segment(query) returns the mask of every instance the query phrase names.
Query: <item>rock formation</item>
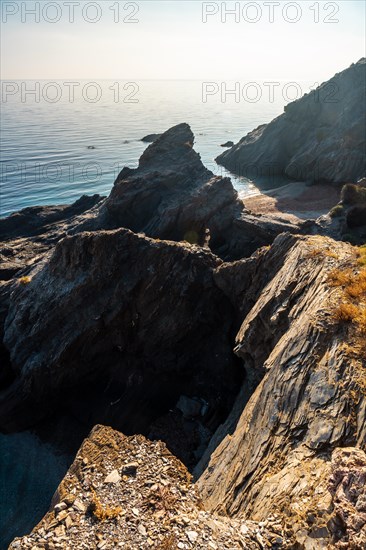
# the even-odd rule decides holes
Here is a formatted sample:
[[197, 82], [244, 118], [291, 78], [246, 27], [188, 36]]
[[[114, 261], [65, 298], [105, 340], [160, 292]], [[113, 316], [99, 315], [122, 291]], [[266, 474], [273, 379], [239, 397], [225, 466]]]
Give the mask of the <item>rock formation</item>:
[[329, 217], [332, 221], [333, 231], [341, 239], [360, 245], [366, 242], [366, 178], [354, 184], [346, 184], [342, 189], [340, 202], [329, 212]]
[[5, 218], [0, 218], [0, 281], [11, 279], [21, 270], [37, 261], [74, 227], [80, 224], [81, 219], [86, 220], [95, 206], [102, 202], [103, 196], [95, 195], [93, 196], [83, 196], [71, 205], [28, 207]]
[[126, 227], [136, 232], [143, 232], [150, 237], [180, 241], [185, 240], [192, 243], [208, 246], [214, 253], [224, 259], [235, 259], [250, 255], [260, 246], [270, 244], [277, 235], [284, 231], [297, 232], [308, 232], [314, 229], [301, 223], [295, 224], [269, 216], [253, 216], [245, 208], [233, 186], [230, 179], [216, 176], [203, 165], [198, 154], [193, 149], [194, 136], [188, 124], [179, 124], [166, 132], [146, 149], [140, 159], [138, 169], [124, 168], [117, 178], [111, 193], [105, 202], [100, 206], [94, 223], [90, 221], [85, 225], [85, 229], [110, 229], [120, 227]]
[[83, 197], [72, 206], [27, 208], [0, 221], [0, 239], [4, 242], [0, 252], [0, 276], [4, 281], [12, 278], [16, 272], [37, 260], [59, 240], [66, 235], [87, 230], [113, 229], [124, 227], [136, 232], [143, 232], [149, 237], [179, 241], [183, 240], [208, 247], [217, 255], [224, 259], [234, 260], [252, 254], [258, 247], [270, 244], [280, 232], [306, 233], [319, 230], [314, 223], [296, 223], [270, 216], [256, 216], [247, 211], [228, 178], [217, 177], [202, 164], [200, 157], [193, 149], [194, 137], [188, 124], [179, 124], [166, 132], [147, 148], [141, 157], [138, 169], [124, 168], [117, 178], [109, 197], [104, 200], [101, 196]]
[[[248, 278], [248, 260], [218, 267], [216, 279], [232, 301], [240, 304], [244, 320], [236, 338], [235, 352], [242, 359], [244, 367], [259, 383], [239, 419], [234, 431], [227, 435], [212, 454], [210, 447], [196, 473], [201, 474], [198, 485], [209, 507], [235, 517], [244, 517], [259, 521], [265, 519], [270, 511], [279, 514], [285, 523], [287, 535], [297, 542], [299, 548], [320, 548], [340, 539], [339, 531], [351, 544], [352, 538], [347, 525], [339, 521], [328, 489], [332, 467], [332, 453], [345, 446], [366, 448], [366, 398], [365, 387], [366, 373], [364, 335], [357, 335], [353, 338], [342, 323], [336, 322], [334, 312], [342, 297], [340, 289], [331, 285], [328, 279], [335, 270], [358, 269], [355, 251], [349, 245], [321, 237], [300, 238], [280, 235], [268, 251], [249, 266], [250, 274]], [[365, 510], [361, 507], [359, 525], [364, 526], [366, 522]], [[240, 404], [232, 410], [236, 421]], [[363, 530], [362, 541], [366, 542], [366, 534]], [[227, 433], [227, 426], [220, 428]]]
[[277, 174], [285, 175], [298, 181], [355, 182], [366, 174], [366, 131], [364, 121], [366, 117], [365, 101], [366, 89], [366, 59], [362, 58], [359, 62], [338, 74], [315, 90], [286, 106], [284, 113], [268, 124], [261, 125], [239, 141], [237, 145], [217, 156], [217, 162], [237, 174], [248, 177], [265, 176]]

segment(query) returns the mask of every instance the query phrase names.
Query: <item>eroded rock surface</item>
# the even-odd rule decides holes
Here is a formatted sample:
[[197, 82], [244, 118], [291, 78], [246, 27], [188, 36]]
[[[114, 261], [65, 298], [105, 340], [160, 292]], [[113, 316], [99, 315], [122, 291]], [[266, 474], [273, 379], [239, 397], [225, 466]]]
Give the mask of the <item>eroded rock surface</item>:
[[334, 450], [332, 458], [332, 474], [329, 485], [329, 490], [332, 494], [335, 514], [334, 523], [338, 527], [340, 534], [340, 540], [335, 541], [335, 548], [355, 550], [366, 546], [366, 454], [361, 449], [353, 448], [343, 448]]
[[347, 69], [336, 75], [317, 89], [285, 107], [285, 112], [270, 123], [262, 125], [251, 132], [230, 149], [217, 157], [216, 161], [235, 173], [248, 177], [265, 176], [280, 174], [286, 175], [299, 181], [355, 182], [366, 174], [366, 159], [365, 155], [366, 133], [364, 122], [366, 116], [365, 105], [366, 83], [366, 59], [362, 58], [358, 63], [352, 65]]
[[50, 511], [30, 535], [14, 541], [10, 546], [10, 550], [60, 547], [66, 550], [127, 548], [132, 549], [188, 550], [192, 548], [203, 550], [238, 550], [244, 548], [250, 550], [259, 550], [264, 547], [279, 548], [282, 541], [281, 528], [273, 517], [273, 528], [248, 521], [232, 520], [206, 512], [198, 491], [192, 484], [190, 475], [182, 463], [171, 455], [163, 443], [149, 441], [141, 436], [126, 437], [110, 428], [97, 426], [83, 444], [72, 466], [55, 494]]
[[[242, 360], [246, 369], [259, 383], [241, 415], [235, 428], [210, 456], [205, 456], [196, 471], [199, 475], [206, 466], [198, 482], [205, 501], [211, 508], [235, 517], [244, 517], [260, 521], [266, 518], [270, 510], [281, 515], [287, 523], [287, 534], [305, 548], [319, 548], [335, 538], [337, 529], [332, 522], [334, 511], [328, 487], [331, 473], [331, 456], [334, 449], [344, 446], [358, 446], [365, 449], [366, 440], [364, 383], [366, 372], [362, 340], [353, 348], [344, 327], [335, 322], [331, 313], [342, 298], [339, 289], [331, 287], [328, 278], [332, 270], [355, 265], [355, 252], [351, 246], [322, 237], [296, 237], [285, 235], [277, 238], [271, 248], [248, 266], [248, 260], [218, 267], [220, 285], [231, 299], [243, 304], [240, 309], [245, 317], [236, 339], [236, 353]], [[238, 403], [232, 413], [237, 416]]]

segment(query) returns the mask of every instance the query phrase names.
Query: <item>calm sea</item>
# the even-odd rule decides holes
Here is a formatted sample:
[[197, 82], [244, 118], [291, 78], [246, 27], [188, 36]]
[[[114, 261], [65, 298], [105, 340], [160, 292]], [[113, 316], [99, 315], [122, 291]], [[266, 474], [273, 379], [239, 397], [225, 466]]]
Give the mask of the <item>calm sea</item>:
[[[273, 88], [272, 98], [269, 86], [262, 83], [251, 85], [247, 82], [205, 83], [198, 81], [58, 81], [2, 81], [1, 118], [0, 215], [4, 216], [27, 206], [70, 203], [83, 194], [108, 194], [119, 170], [126, 165], [134, 167], [147, 144], [139, 140], [148, 133], [159, 133], [181, 122], [189, 123], [195, 135], [195, 148], [201, 155], [203, 161], [215, 174], [231, 175], [234, 186], [245, 196], [257, 192], [255, 185], [247, 179], [234, 176], [217, 165], [213, 159], [223, 150], [220, 145], [229, 140], [236, 142], [249, 131], [281, 114], [289, 96], [300, 93], [283, 82]], [[304, 83], [302, 92], [307, 92], [309, 87]]]

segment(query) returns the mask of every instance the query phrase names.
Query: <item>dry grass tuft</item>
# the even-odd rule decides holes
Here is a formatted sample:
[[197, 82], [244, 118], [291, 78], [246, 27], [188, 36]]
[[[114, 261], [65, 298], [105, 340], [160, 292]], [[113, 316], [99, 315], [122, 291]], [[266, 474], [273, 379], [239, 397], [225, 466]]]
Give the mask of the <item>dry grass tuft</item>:
[[362, 267], [357, 269], [357, 265], [363, 265], [363, 261], [366, 261], [366, 247], [359, 247], [356, 252], [358, 259], [354, 269], [335, 269], [329, 274], [328, 279], [330, 286], [337, 287], [341, 287], [343, 291], [343, 301], [334, 312], [333, 316], [336, 321], [340, 323], [352, 323], [357, 330], [358, 334], [366, 335], [366, 267]]
[[335, 320], [339, 322], [355, 322], [359, 314], [359, 310], [358, 307], [351, 303], [343, 303], [335, 310], [333, 315]]
[[330, 272], [328, 276], [328, 280], [330, 284], [330, 286], [336, 287], [340, 287], [345, 286], [345, 285], [350, 283], [353, 279], [354, 275], [353, 271], [350, 269], [343, 270], [341, 269], [335, 269]]
[[91, 504], [90, 502], [89, 510], [97, 520], [102, 521], [114, 519], [118, 517], [122, 511], [122, 507], [112, 507], [114, 508], [108, 506], [104, 507], [100, 501], [100, 500], [93, 489], [91, 494], [93, 494]]
[[366, 245], [362, 245], [364, 246], [360, 246], [357, 251], [358, 260], [358, 264], [364, 267], [366, 267]]
[[176, 550], [177, 546], [177, 541], [176, 537], [172, 534], [163, 539], [156, 547], [156, 550]]
[[314, 247], [308, 252], [307, 257], [310, 258], [322, 258], [327, 257], [331, 258], [338, 259], [338, 254], [333, 251], [329, 249]]
[[31, 277], [27, 276], [24, 276], [20, 278], [19, 281], [20, 284], [25, 286], [26, 285], [30, 283], [31, 281]]

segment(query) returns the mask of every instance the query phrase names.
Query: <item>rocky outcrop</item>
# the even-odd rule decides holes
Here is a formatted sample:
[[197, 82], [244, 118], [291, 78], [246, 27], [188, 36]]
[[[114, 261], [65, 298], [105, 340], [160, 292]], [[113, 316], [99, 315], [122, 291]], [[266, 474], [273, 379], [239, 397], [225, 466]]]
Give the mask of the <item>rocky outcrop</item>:
[[82, 231], [127, 228], [154, 238], [184, 241], [205, 246], [222, 258], [232, 260], [251, 255], [259, 246], [270, 244], [277, 235], [284, 231], [296, 233], [319, 230], [314, 223], [293, 222], [274, 216], [255, 216], [245, 209], [229, 178], [217, 177], [202, 164], [200, 157], [193, 149], [194, 137], [188, 124], [180, 124], [167, 131], [146, 149], [141, 158], [137, 169], [124, 168], [119, 175], [108, 198], [97, 196], [83, 197], [70, 206], [42, 207], [27, 208], [6, 218], [0, 220], [0, 280], [10, 280], [22, 270], [38, 261], [62, 238]]
[[246, 210], [233, 187], [230, 179], [216, 176], [203, 165], [199, 155], [193, 149], [194, 136], [188, 124], [179, 124], [166, 132], [146, 149], [140, 159], [138, 169], [124, 168], [119, 175], [108, 198], [98, 209], [95, 219], [90, 219], [80, 227], [85, 230], [112, 229], [125, 226], [135, 232], [144, 232], [148, 237], [181, 241], [186, 241], [208, 247], [217, 255], [224, 259], [234, 260], [251, 254], [260, 246], [270, 244], [277, 235], [284, 231], [299, 232], [310, 230], [301, 223], [297, 224], [267, 216], [253, 216]]
[[299, 181], [355, 182], [366, 174], [366, 132], [364, 122], [366, 115], [365, 109], [366, 79], [366, 59], [364, 58], [357, 63], [348, 68], [300, 99], [287, 105], [284, 113], [268, 124], [262, 125], [248, 134], [237, 144], [217, 157], [217, 162], [233, 172], [247, 177], [270, 176], [276, 174], [286, 175]]
[[5, 241], [16, 238], [38, 236], [49, 232], [57, 223], [69, 221], [74, 221], [75, 216], [82, 214], [89, 210], [102, 201], [104, 197], [96, 194], [92, 196], [85, 195], [80, 198], [71, 205], [45, 206], [28, 207], [5, 218], [0, 218], [0, 240]]
[[328, 217], [330, 220], [329, 226], [332, 227], [336, 237], [360, 245], [366, 242], [366, 179], [362, 179], [356, 184], [346, 184], [342, 189], [340, 202], [330, 211]]
[[[353, 340], [346, 325], [336, 323], [333, 311], [342, 299], [341, 290], [329, 284], [329, 275], [336, 269], [357, 269], [355, 250], [350, 246], [321, 237], [305, 237], [279, 236], [268, 251], [260, 254], [255, 262], [251, 260], [220, 266], [216, 272], [216, 279], [232, 301], [240, 304], [244, 320], [237, 336], [235, 349], [245, 368], [258, 385], [234, 427], [212, 454], [210, 447], [196, 471], [200, 477], [198, 484], [205, 501], [211, 508], [235, 517], [244, 517], [259, 521], [265, 519], [270, 511], [279, 514], [286, 522], [287, 536], [295, 540], [299, 548], [319, 548], [348, 534], [335, 518], [340, 513], [335, 510], [328, 488], [332, 469], [332, 451], [345, 446], [366, 447], [366, 404], [364, 386], [366, 375], [362, 335]], [[232, 412], [236, 420], [241, 405], [237, 402]], [[219, 441], [224, 433], [217, 433]]]
[[109, 197], [101, 207], [94, 227], [110, 229], [120, 227], [126, 227], [136, 232], [142, 232], [151, 237], [178, 241], [185, 240], [194, 244], [209, 244], [211, 250], [222, 257], [230, 255], [231, 248], [235, 247], [233, 234], [235, 230], [234, 223], [235, 219], [240, 217], [243, 207], [229, 179], [214, 176], [202, 163], [199, 156], [193, 149], [194, 136], [188, 124], [181, 124], [170, 129], [147, 148], [141, 157], [137, 169], [124, 168], [119, 175]]
[[0, 281], [10, 280], [23, 269], [37, 262], [63, 237], [72, 229], [88, 218], [93, 210], [104, 198], [98, 195], [83, 196], [74, 203], [70, 205], [28, 207], [5, 218], [0, 218]]
[[191, 484], [191, 477], [184, 465], [171, 455], [163, 443], [149, 441], [141, 436], [126, 437], [110, 428], [97, 425], [83, 444], [66, 476], [56, 492], [49, 512], [29, 536], [14, 540], [8, 550], [43, 548], [59, 545], [66, 550], [75, 550], [90, 548], [110, 550], [122, 547], [134, 549], [187, 550], [193, 548], [200, 550], [233, 549], [259, 550], [265, 547], [279, 548], [277, 542], [282, 540], [281, 534], [270, 529], [270, 521], [266, 526], [255, 523], [228, 519], [205, 511], [198, 490]]
[[[192, 147], [193, 135], [185, 124], [172, 128], [146, 149], [136, 170], [123, 169], [108, 199], [86, 199], [75, 209], [27, 211], [2, 222], [4, 241], [2, 253], [14, 248], [22, 260], [20, 269], [4, 275], [0, 285], [0, 430], [7, 432], [40, 425], [42, 419], [48, 418], [47, 442], [51, 431], [75, 434], [71, 422], [79, 424], [80, 432], [102, 421], [124, 432], [127, 436], [99, 427], [87, 439], [53, 503], [51, 511], [30, 537], [13, 542], [13, 548], [43, 547], [44, 539], [70, 548], [89, 547], [112, 548], [132, 543], [134, 547], [179, 548], [281, 548], [310, 550], [331, 545], [364, 544], [363, 482], [366, 435], [364, 315], [366, 310], [364, 278], [358, 273], [365, 258], [350, 245], [319, 236], [292, 235], [298, 227], [290, 221], [252, 214], [245, 210], [228, 178], [217, 178], [204, 167]], [[196, 465], [197, 486], [208, 510], [200, 515], [194, 489], [179, 476], [187, 473], [160, 443], [150, 443], [135, 433], [161, 440], [191, 468]], [[319, 228], [310, 222], [300, 228], [310, 233]], [[69, 424], [60, 421], [66, 410]], [[168, 503], [160, 517], [161, 501]], [[349, 310], [338, 307], [342, 299]], [[231, 517], [218, 519], [217, 512]]]
[[[206, 428], [212, 431], [228, 412], [237, 390], [241, 374], [232, 352], [233, 321], [231, 303], [214, 283], [213, 272], [222, 262], [208, 251], [195, 246], [153, 240], [125, 229], [79, 234], [65, 238], [58, 243], [53, 253], [29, 272], [29, 280], [13, 284], [4, 332], [4, 344], [10, 352], [12, 375], [9, 383], [0, 394], [0, 425], [2, 430], [17, 430], [31, 425], [60, 406], [66, 407], [89, 426], [101, 420], [132, 433], [148, 433], [156, 419], [172, 410], [181, 395], [203, 398], [209, 405]], [[183, 435], [189, 442], [190, 432]]]

